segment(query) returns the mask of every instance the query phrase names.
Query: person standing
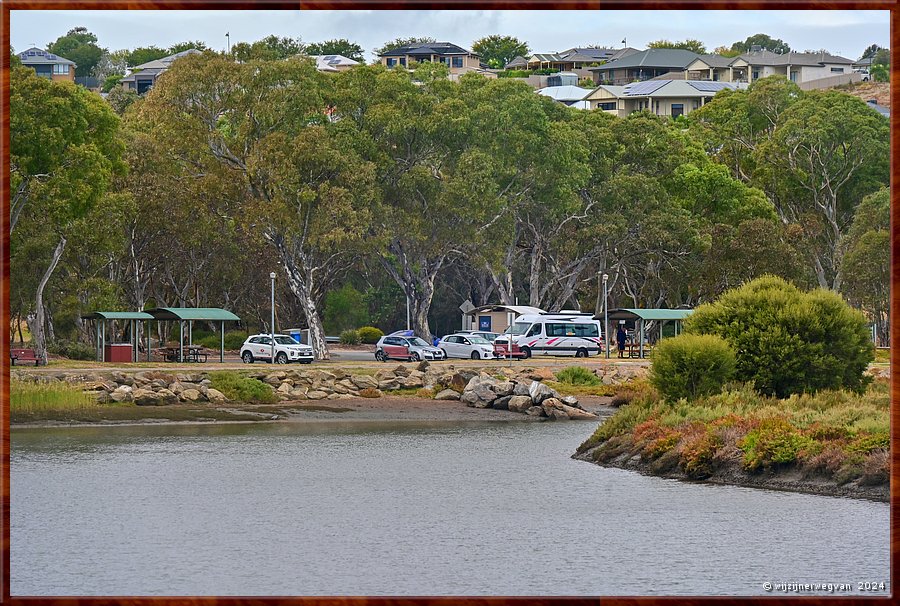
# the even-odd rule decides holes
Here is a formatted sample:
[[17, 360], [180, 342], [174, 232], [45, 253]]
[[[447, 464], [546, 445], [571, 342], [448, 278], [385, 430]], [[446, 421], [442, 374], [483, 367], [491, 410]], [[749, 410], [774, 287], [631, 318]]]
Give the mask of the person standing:
[[624, 324], [620, 324], [618, 328], [616, 336], [618, 351], [618, 358], [624, 358], [624, 353], [627, 336]]

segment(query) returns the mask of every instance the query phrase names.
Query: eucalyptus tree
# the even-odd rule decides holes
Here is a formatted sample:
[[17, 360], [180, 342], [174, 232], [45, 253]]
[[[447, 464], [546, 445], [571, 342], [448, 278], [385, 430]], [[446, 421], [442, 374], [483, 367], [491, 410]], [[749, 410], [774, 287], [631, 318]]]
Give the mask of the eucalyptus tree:
[[753, 180], [770, 195], [783, 222], [802, 225], [819, 287], [840, 290], [843, 278], [841, 262], [844, 246], [843, 240], [856, 208], [863, 196], [888, 183], [889, 175], [889, 124], [887, 119], [872, 110], [861, 99], [836, 91], [813, 91], [805, 94], [782, 113], [771, 136], [758, 146], [754, 154], [758, 168]]
[[241, 223], [246, 230], [264, 239], [271, 254], [283, 267], [291, 293], [303, 307], [317, 359], [328, 358], [319, 307], [329, 283], [353, 262], [346, 250], [361, 233], [353, 225], [365, 225], [364, 208], [371, 193], [365, 185], [370, 171], [355, 156], [352, 139], [341, 134], [342, 125], [328, 119], [331, 81], [317, 70], [311, 60], [295, 57], [280, 61], [252, 60], [239, 64], [225, 57], [207, 54], [186, 57], [175, 64], [132, 115], [135, 127], [158, 139], [166, 152], [177, 160], [186, 176], [200, 179], [218, 169], [240, 177], [242, 192], [230, 196], [217, 211], [223, 218]]
[[[77, 220], [85, 215], [105, 194], [113, 175], [124, 171], [118, 117], [100, 97], [69, 82], [53, 82], [37, 76], [31, 69], [19, 67], [10, 72], [10, 229], [13, 234], [22, 219], [41, 225], [40, 237], [52, 250], [45, 258], [41, 277], [35, 286], [33, 304], [26, 317], [38, 358], [46, 362], [45, 309], [43, 293], [62, 257]], [[15, 239], [10, 255], [16, 255], [21, 239]]]

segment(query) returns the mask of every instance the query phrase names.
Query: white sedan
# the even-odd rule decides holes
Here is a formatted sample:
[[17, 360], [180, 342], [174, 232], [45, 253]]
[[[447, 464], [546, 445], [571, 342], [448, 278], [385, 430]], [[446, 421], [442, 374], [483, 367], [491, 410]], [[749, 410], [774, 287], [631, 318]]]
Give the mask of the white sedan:
[[471, 334], [453, 334], [445, 336], [438, 344], [438, 347], [444, 351], [447, 357], [478, 359], [494, 359], [494, 353], [492, 344], [487, 340], [482, 337]]

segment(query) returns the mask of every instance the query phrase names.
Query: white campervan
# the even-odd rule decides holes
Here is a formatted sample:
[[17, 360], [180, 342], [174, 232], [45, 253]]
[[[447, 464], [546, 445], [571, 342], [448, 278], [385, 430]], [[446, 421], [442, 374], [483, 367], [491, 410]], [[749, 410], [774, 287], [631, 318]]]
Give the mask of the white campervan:
[[505, 333], [495, 340], [495, 347], [500, 345], [504, 350], [510, 338], [521, 353], [521, 357], [528, 358], [533, 354], [572, 355], [576, 357], [586, 357], [594, 353], [599, 354], [602, 350], [601, 322], [594, 319], [592, 313], [560, 311], [562, 312], [523, 315], [518, 317]]

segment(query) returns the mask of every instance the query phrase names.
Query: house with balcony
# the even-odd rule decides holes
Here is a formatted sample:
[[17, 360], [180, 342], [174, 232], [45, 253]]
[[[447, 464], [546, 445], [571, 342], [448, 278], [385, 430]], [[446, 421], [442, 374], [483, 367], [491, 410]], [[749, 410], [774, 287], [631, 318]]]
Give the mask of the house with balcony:
[[32, 69], [40, 76], [54, 81], [75, 81], [75, 70], [77, 65], [72, 61], [36, 47], [33, 47], [17, 54], [23, 65]]
[[633, 82], [647, 80], [673, 72], [683, 72], [700, 56], [696, 53], [681, 49], [667, 49], [660, 48], [641, 51], [610, 61], [604, 65], [586, 68], [592, 75], [596, 84], [624, 85]]
[[450, 70], [450, 80], [457, 80], [460, 75], [473, 71], [489, 77], [497, 77], [494, 73], [489, 71], [486, 65], [481, 63], [479, 55], [451, 43], [445, 42], [435, 42], [433, 43], [419, 43], [402, 46], [379, 55], [379, 62], [389, 68], [403, 67], [409, 69], [413, 63], [432, 62], [445, 64]]
[[175, 61], [183, 57], [194, 54], [200, 54], [201, 51], [194, 49], [188, 49], [178, 53], [152, 61], [133, 67], [131, 73], [127, 75], [119, 83], [126, 89], [135, 91], [139, 94], [144, 94], [154, 85], [159, 77], [168, 70]]
[[[532, 70], [549, 69], [556, 69], [562, 71], [582, 70], [586, 68], [614, 60], [639, 52], [632, 48], [614, 49], [594, 47], [578, 47], [555, 53], [536, 53], [527, 58], [518, 56], [505, 66], [505, 69], [528, 69]], [[589, 77], [589, 74], [585, 73], [581, 76]]]
[[687, 66], [684, 75], [684, 79], [689, 80], [723, 81], [728, 82], [747, 82], [747, 72], [746, 67], [733, 67], [733, 58], [712, 54], [698, 55], [699, 56]]
[[658, 79], [621, 85], [613, 85], [601, 84], [583, 98], [589, 109], [604, 111], [622, 118], [636, 111], [648, 111], [657, 115], [675, 118], [681, 115], [686, 115], [706, 104], [720, 91], [726, 89], [736, 90], [746, 88], [747, 84], [739, 83], [671, 79]]

